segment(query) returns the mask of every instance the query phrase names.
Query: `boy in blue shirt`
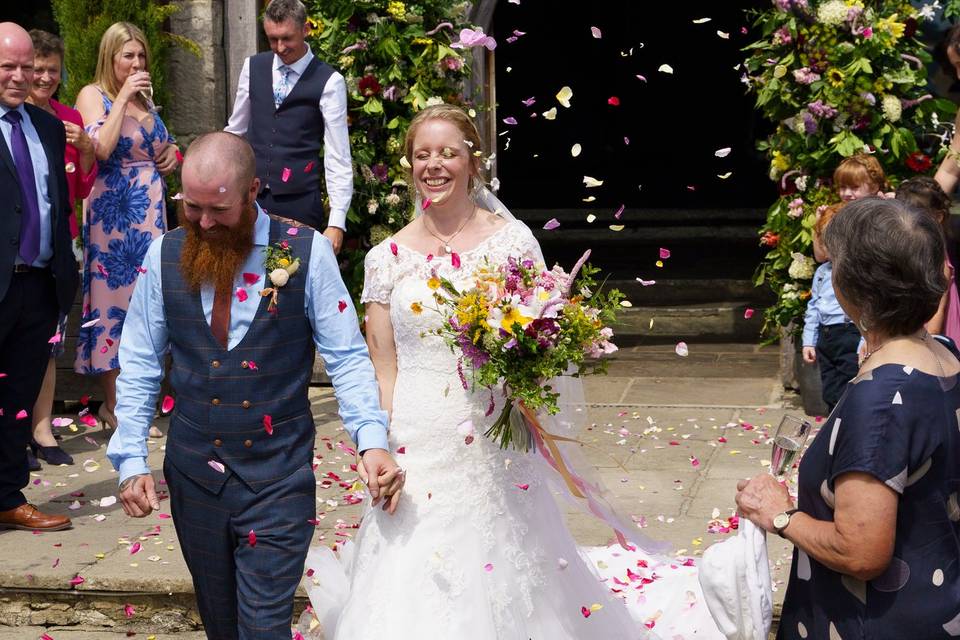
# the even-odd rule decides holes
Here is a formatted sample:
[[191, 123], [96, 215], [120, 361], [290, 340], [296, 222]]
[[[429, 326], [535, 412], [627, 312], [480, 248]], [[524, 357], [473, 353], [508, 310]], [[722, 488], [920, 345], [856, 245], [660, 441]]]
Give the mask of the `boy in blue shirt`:
[[861, 335], [856, 327], [845, 314], [837, 300], [832, 283], [832, 266], [829, 255], [819, 239], [830, 220], [840, 209], [842, 205], [834, 205], [825, 209], [818, 219], [814, 229], [813, 249], [816, 260], [822, 263], [815, 272], [811, 289], [811, 294], [805, 314], [802, 338], [802, 353], [804, 362], [811, 364], [819, 362], [823, 399], [831, 412], [840, 399], [849, 380], [856, 376], [859, 368], [857, 350]]

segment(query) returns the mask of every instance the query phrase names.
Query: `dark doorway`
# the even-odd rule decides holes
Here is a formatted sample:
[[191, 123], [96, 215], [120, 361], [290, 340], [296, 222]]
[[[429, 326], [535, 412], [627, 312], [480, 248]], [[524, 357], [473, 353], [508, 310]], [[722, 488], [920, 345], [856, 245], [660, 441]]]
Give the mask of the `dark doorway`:
[[26, 2], [16, 2], [8, 1], [0, 11], [0, 22], [13, 21], [28, 30], [36, 28], [56, 34], [60, 32], [54, 17], [50, 0], [30, 0]]
[[[745, 9], [767, 7], [770, 0], [731, 3], [711, 1], [651, 3], [624, 0], [578, 3], [574, 11], [560, 3], [499, 1], [494, 17], [498, 143], [498, 166], [504, 201], [519, 209], [565, 208], [597, 209], [638, 208], [713, 209], [755, 207], [766, 208], [777, 195], [766, 175], [766, 162], [754, 148], [760, 121], [734, 67], [744, 58], [740, 49], [754, 39]], [[574, 90], [570, 109], [560, 106], [554, 95], [565, 85]], [[583, 176], [604, 180], [601, 188], [584, 188]], [[542, 114], [556, 106], [556, 120], [546, 120]], [[570, 152], [576, 142], [583, 147], [577, 159]], [[717, 158], [716, 150], [730, 148], [728, 157]], [[673, 68], [673, 74], [657, 71], [664, 63]], [[526, 33], [508, 43], [515, 30]], [[594, 37], [590, 27], [599, 28], [601, 38]], [[694, 24], [700, 18], [712, 18], [709, 22]], [[536, 98], [530, 107], [521, 101]], [[517, 125], [503, 123], [512, 116]]]

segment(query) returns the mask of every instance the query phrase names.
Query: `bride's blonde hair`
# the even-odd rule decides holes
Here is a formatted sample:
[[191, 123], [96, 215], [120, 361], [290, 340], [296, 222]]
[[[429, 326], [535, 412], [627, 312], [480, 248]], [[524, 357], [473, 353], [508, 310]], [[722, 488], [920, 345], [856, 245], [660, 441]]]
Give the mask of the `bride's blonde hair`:
[[459, 107], [447, 104], [441, 104], [427, 107], [416, 114], [411, 121], [406, 134], [404, 146], [404, 155], [412, 168], [413, 162], [413, 145], [418, 128], [424, 123], [431, 120], [443, 120], [449, 122], [458, 128], [470, 150], [472, 172], [470, 188], [475, 185], [475, 180], [482, 180], [480, 169], [481, 164], [479, 159], [482, 153], [482, 145], [480, 135], [474, 123], [467, 113]]

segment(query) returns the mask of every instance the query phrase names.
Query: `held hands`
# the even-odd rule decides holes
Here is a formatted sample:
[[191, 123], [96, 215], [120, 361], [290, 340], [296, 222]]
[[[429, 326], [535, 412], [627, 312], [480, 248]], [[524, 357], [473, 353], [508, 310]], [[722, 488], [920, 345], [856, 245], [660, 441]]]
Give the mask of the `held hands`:
[[786, 487], [769, 474], [761, 474], [751, 479], [739, 481], [737, 485], [736, 504], [741, 515], [768, 532], [776, 532], [773, 523], [774, 516], [794, 508]]
[[809, 346], [803, 346], [802, 353], [803, 361], [808, 364], [812, 364], [816, 362], [816, 351], [815, 347]]
[[129, 516], [140, 518], [150, 515], [155, 510], [160, 510], [159, 501], [156, 494], [154, 480], [151, 474], [143, 474], [127, 478], [120, 486], [120, 500], [125, 513]]
[[128, 103], [137, 96], [138, 92], [151, 89], [150, 74], [145, 71], [139, 71], [130, 73], [117, 94], [117, 102]]
[[405, 471], [398, 466], [389, 453], [383, 449], [369, 449], [364, 451], [357, 466], [361, 480], [367, 485], [371, 495], [373, 506], [377, 506], [383, 499], [383, 510], [393, 515], [396, 510], [405, 480]]

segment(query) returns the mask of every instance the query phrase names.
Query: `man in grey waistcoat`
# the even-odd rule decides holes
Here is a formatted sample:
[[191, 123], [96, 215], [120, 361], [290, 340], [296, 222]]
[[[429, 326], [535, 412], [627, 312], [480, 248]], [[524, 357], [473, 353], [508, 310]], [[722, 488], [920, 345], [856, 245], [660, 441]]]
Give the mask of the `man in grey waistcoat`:
[[[377, 381], [329, 240], [305, 226], [293, 226], [265, 214], [255, 201], [261, 181], [254, 175], [255, 160], [250, 146], [239, 136], [219, 131], [199, 137], [189, 148], [183, 163], [182, 227], [161, 236], [149, 248], [128, 310], [119, 355], [122, 370], [117, 383], [117, 428], [106, 453], [120, 475], [121, 502], [128, 516], [144, 517], [159, 507], [145, 445], [163, 372], [163, 357], [169, 347], [174, 358], [170, 376], [178, 399], [170, 424], [163, 471], [170, 493], [172, 515], [184, 557], [193, 577], [199, 610], [208, 638], [289, 639], [294, 594], [300, 580], [316, 517], [315, 479], [312, 469], [315, 430], [308, 394], [316, 346], [332, 379], [345, 429], [356, 443], [371, 497], [390, 511], [396, 510], [404, 475], [387, 451], [387, 416], [380, 406]], [[269, 246], [276, 255], [269, 265], [264, 253]], [[282, 258], [287, 267], [270, 272]]]
[[[331, 240], [335, 254], [339, 252], [346, 227], [346, 217], [353, 193], [353, 177], [347, 120], [347, 96], [343, 75], [315, 57], [305, 39], [308, 33], [305, 6], [298, 0], [271, 0], [264, 12], [263, 26], [272, 50], [246, 58], [240, 74], [233, 111], [225, 130], [246, 137], [254, 149], [261, 186], [257, 201], [268, 213], [294, 219], [321, 230]], [[321, 151], [330, 211], [326, 226], [319, 170]]]

